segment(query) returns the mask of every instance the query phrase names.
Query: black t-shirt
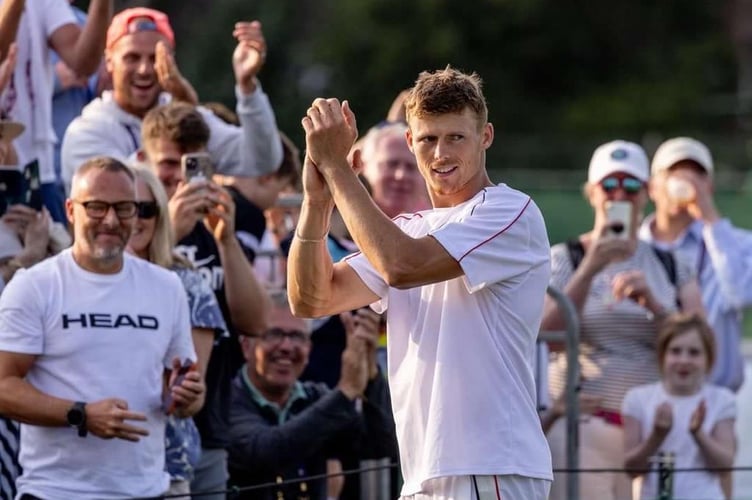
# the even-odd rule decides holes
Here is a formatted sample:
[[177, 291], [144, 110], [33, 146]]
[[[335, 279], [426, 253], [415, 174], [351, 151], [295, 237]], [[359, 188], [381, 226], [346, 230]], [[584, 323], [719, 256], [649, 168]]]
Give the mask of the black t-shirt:
[[177, 243], [176, 251], [190, 261], [201, 275], [203, 279], [209, 283], [215, 294], [229, 331], [231, 337], [216, 337], [207, 368], [206, 379], [206, 399], [202, 409], [194, 418], [200, 434], [203, 448], [224, 448], [228, 446], [229, 412], [232, 379], [243, 363], [242, 351], [232, 326], [224, 288], [224, 272], [216, 243], [214, 237], [202, 222], [198, 222], [191, 232]]

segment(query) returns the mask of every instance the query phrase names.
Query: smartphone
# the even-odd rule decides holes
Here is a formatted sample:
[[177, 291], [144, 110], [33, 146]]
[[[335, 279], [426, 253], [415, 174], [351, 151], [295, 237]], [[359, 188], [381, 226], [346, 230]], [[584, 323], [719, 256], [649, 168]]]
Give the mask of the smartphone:
[[214, 173], [214, 168], [208, 153], [203, 152], [199, 153], [188, 153], [181, 156], [181, 166], [183, 177], [186, 182], [193, 182], [199, 180], [205, 180], [210, 181]]
[[42, 195], [38, 161], [34, 160], [24, 167], [25, 190], [23, 203], [37, 211], [42, 211], [43, 199]]
[[197, 366], [195, 363], [188, 359], [186, 359], [181, 365], [172, 384], [168, 388], [163, 403], [163, 409], [168, 416], [174, 412], [176, 404], [172, 397], [172, 388], [181, 385], [187, 374], [191, 371], [195, 370]]
[[607, 201], [605, 207], [609, 226], [608, 235], [621, 239], [629, 239], [631, 232], [633, 204], [628, 201]]
[[24, 178], [23, 174], [19, 171], [15, 169], [0, 169], [0, 216], [4, 214], [9, 206], [17, 204], [23, 204], [25, 199]]

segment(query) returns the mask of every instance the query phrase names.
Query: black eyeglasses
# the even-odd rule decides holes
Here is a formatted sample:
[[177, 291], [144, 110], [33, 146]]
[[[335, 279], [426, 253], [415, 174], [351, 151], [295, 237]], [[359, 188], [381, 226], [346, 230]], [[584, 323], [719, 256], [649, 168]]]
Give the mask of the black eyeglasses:
[[643, 188], [644, 184], [643, 182], [636, 178], [627, 176], [623, 177], [610, 176], [603, 179], [599, 183], [604, 192], [611, 193], [620, 188], [624, 190], [626, 194], [637, 194]]
[[134, 201], [123, 201], [111, 203], [97, 200], [82, 201], [74, 200], [73, 201], [83, 206], [88, 216], [92, 218], [104, 218], [112, 207], [113, 208], [117, 217], [120, 219], [127, 219], [135, 216], [137, 212], [137, 203]]
[[137, 202], [137, 215], [139, 219], [144, 219], [146, 220], [155, 218], [159, 213], [159, 207], [157, 202]]
[[310, 340], [309, 334], [300, 330], [287, 330], [280, 328], [271, 328], [259, 335], [254, 335], [254, 337], [260, 338], [263, 342], [269, 345], [279, 345], [287, 338], [293, 344], [301, 346], [307, 344]]

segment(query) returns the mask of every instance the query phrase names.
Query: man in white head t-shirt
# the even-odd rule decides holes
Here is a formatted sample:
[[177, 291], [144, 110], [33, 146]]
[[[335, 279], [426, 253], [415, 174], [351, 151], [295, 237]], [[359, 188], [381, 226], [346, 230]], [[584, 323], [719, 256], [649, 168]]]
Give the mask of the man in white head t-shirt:
[[173, 384], [177, 365], [196, 360], [190, 333], [187, 296], [177, 275], [123, 252], [131, 233], [137, 209], [133, 172], [115, 159], [101, 157], [86, 162], [76, 176], [71, 199], [66, 200], [66, 212], [75, 232], [74, 246], [26, 270], [19, 270], [0, 296], [0, 413], [22, 422], [20, 460], [23, 472], [17, 483], [19, 494], [51, 500], [78, 498], [107, 499], [163, 495], [168, 489], [169, 477], [165, 471], [165, 427], [167, 402], [170, 398], [178, 416], [190, 417], [203, 403], [204, 387], [197, 372], [189, 372], [180, 384]]
[[[407, 499], [523, 498], [527, 500], [547, 499], [552, 477], [551, 457], [536, 411], [532, 364], [550, 270], [548, 240], [542, 215], [530, 197], [505, 185], [492, 185], [485, 168], [485, 153], [494, 138], [478, 76], [450, 69], [421, 73], [406, 101], [408, 127], [406, 139], [427, 185], [434, 209], [389, 219], [375, 206], [346, 160], [357, 133], [350, 105], [334, 99], [316, 99], [304, 119], [308, 155], [303, 173], [304, 197], [299, 223], [288, 260], [288, 292], [295, 315], [317, 317], [370, 305], [379, 312], [388, 308], [388, 370], [404, 483], [401, 494]], [[335, 203], [361, 252], [333, 265], [324, 244], [330, 216]]]

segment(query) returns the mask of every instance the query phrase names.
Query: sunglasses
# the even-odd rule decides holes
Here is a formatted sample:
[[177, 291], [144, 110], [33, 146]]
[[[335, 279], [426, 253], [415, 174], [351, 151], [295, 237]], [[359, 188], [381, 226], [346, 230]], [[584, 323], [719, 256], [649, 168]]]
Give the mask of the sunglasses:
[[159, 214], [159, 208], [156, 202], [137, 202], [137, 215], [139, 219], [151, 219], [155, 217]]
[[620, 188], [624, 190], [626, 194], [634, 195], [640, 192], [644, 185], [642, 181], [633, 177], [622, 177], [610, 176], [612, 177], [607, 177], [600, 181], [600, 185], [605, 193], [611, 193]]

